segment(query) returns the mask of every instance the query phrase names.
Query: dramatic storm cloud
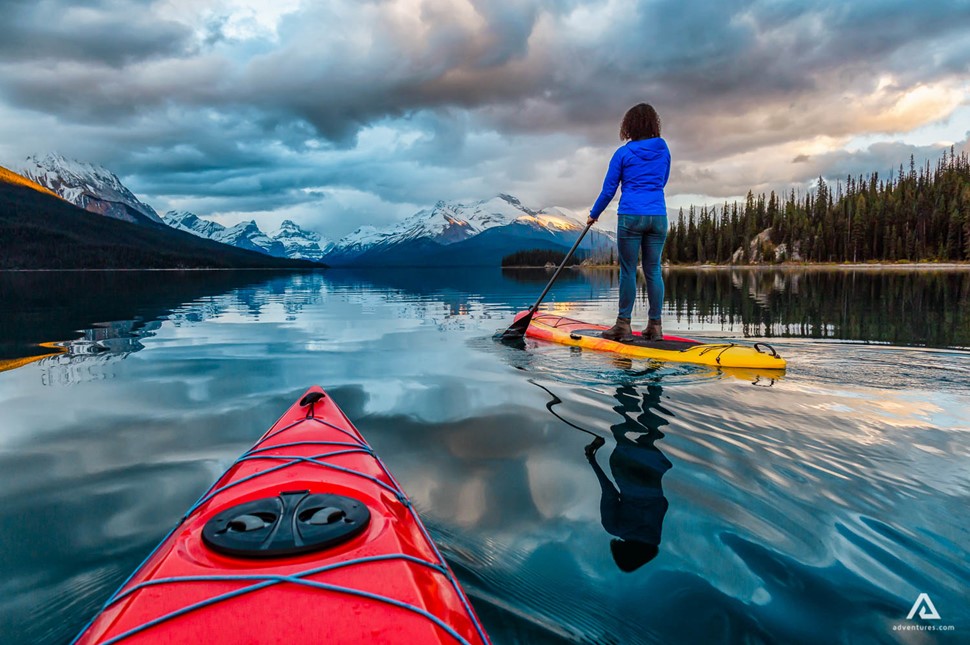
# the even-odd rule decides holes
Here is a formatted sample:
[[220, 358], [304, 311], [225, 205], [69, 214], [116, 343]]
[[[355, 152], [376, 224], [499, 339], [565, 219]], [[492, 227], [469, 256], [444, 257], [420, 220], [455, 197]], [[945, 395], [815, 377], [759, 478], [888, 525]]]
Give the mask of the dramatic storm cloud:
[[825, 2], [727, 1], [384, 0], [315, 2], [294, 0], [99, 0], [80, 4], [59, 0], [0, 0], [0, 164], [13, 165], [26, 155], [54, 150], [110, 167], [156, 209], [183, 208], [230, 223], [253, 217], [269, 229], [286, 216], [335, 238], [365, 223], [383, 225], [440, 199], [478, 199], [507, 191], [534, 205], [586, 209], [595, 198], [607, 161], [616, 145], [619, 120], [630, 105], [646, 100], [658, 107], [675, 162], [667, 195], [672, 206], [719, 201], [747, 193], [806, 186], [814, 178], [889, 171], [913, 157], [933, 160], [948, 146], [966, 147], [970, 118], [970, 4], [962, 0]]

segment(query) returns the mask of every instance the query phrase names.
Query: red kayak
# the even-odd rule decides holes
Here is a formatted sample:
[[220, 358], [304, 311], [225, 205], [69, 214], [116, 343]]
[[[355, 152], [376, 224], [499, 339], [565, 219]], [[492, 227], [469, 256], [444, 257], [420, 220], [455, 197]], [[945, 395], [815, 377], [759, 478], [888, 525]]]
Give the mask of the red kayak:
[[488, 638], [468, 599], [399, 485], [337, 405], [318, 387], [313, 387], [246, 453], [201, 498], [76, 639], [75, 643], [384, 643], [421, 644], [436, 643], [489, 644]]

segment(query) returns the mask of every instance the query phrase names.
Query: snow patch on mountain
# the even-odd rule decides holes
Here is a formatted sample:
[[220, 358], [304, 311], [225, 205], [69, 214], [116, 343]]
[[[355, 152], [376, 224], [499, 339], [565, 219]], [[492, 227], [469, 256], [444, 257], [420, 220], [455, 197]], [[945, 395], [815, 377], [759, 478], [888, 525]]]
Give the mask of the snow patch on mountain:
[[258, 226], [254, 220], [241, 222], [218, 232], [211, 238], [217, 241], [242, 248], [259, 252], [278, 257], [285, 257], [285, 249], [283, 244], [265, 234]]
[[163, 223], [161, 219], [152, 207], [142, 202], [110, 171], [98, 165], [69, 159], [57, 153], [51, 153], [42, 158], [35, 156], [29, 157], [16, 168], [20, 174], [53, 191], [66, 200], [86, 210], [126, 221]]
[[281, 224], [280, 228], [269, 235], [284, 246], [284, 256], [295, 259], [319, 260], [335, 246], [332, 241], [323, 237], [316, 233], [302, 228], [291, 220], [284, 220]]
[[537, 229], [562, 231], [583, 228], [578, 222], [570, 220], [560, 213], [549, 213], [537, 211], [525, 206], [515, 197], [505, 194], [500, 194], [493, 198], [467, 204], [463, 203], [438, 201], [433, 208], [420, 210], [387, 230], [381, 232], [372, 226], [363, 226], [337, 242], [330, 251], [331, 257], [347, 260], [377, 249], [388, 248], [408, 242], [423, 240], [445, 246], [463, 241], [476, 236], [489, 229], [518, 223], [532, 226]]
[[241, 222], [235, 226], [227, 227], [186, 211], [169, 211], [162, 217], [165, 223], [175, 228], [216, 241], [274, 256], [318, 261], [334, 244], [316, 233], [302, 228], [290, 220], [285, 220], [278, 230], [268, 235], [261, 230], [253, 220]]
[[549, 230], [560, 230], [565, 231], [585, 228], [585, 223], [587, 216], [580, 217], [572, 211], [559, 207], [549, 207], [541, 210], [535, 216], [537, 224]]
[[169, 211], [162, 216], [163, 221], [171, 227], [191, 233], [201, 237], [213, 239], [224, 231], [225, 227], [219, 223], [204, 219], [199, 217], [195, 214], [187, 211]]

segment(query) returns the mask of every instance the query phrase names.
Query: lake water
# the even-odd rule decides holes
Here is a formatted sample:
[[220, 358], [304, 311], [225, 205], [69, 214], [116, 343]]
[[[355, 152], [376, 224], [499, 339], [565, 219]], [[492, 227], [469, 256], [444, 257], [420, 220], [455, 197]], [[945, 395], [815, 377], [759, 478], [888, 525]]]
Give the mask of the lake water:
[[[669, 274], [665, 331], [707, 339], [768, 340], [790, 363], [786, 374], [727, 374], [701, 367], [633, 361], [536, 342], [517, 350], [490, 339], [540, 292], [548, 272], [388, 270], [379, 272], [259, 273], [0, 273], [0, 513], [0, 641], [65, 644], [209, 485], [312, 383], [325, 387], [376, 449], [408, 493], [471, 597], [495, 643], [806, 642], [968, 642], [970, 638], [970, 461], [970, 271], [676, 271]], [[615, 315], [616, 274], [571, 271], [553, 289], [546, 307], [590, 321], [611, 322]], [[905, 619], [922, 592], [931, 599], [940, 620]], [[953, 626], [953, 633], [898, 631], [898, 626]], [[587, 459], [594, 436], [605, 444]], [[634, 316], [646, 317], [642, 298]]]

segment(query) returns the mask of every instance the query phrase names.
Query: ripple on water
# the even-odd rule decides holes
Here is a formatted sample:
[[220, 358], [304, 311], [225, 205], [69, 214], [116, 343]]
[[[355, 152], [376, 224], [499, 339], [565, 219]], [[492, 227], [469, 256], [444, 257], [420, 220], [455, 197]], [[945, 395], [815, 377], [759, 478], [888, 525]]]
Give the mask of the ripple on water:
[[579, 588], [563, 587], [559, 582], [565, 576], [579, 580], [588, 578], [591, 572], [582, 570], [582, 565], [570, 555], [569, 545], [553, 541], [516, 547], [491, 538], [470, 548], [464, 544], [467, 538], [440, 525], [426, 521], [449, 564], [463, 580], [463, 586], [475, 602], [481, 617], [502, 623], [503, 642], [553, 643], [568, 642], [605, 644], [632, 644], [656, 642], [658, 635], [647, 624], [632, 625], [619, 607], [602, 604], [584, 595]]
[[[10, 578], [5, 585], [0, 585], [0, 592], [5, 598], [3, 610], [4, 615], [17, 617], [8, 624], [1, 623], [5, 634], [20, 634], [17, 642], [42, 643], [65, 643], [75, 636], [81, 625], [74, 623], [76, 616], [91, 616], [99, 609], [103, 599], [116, 589], [120, 581], [130, 573], [130, 562], [124, 561], [92, 567], [78, 573], [54, 580], [42, 574], [29, 581], [19, 577]], [[47, 590], [56, 585], [57, 593], [51, 593]], [[51, 617], [62, 617], [52, 621]], [[63, 617], [73, 617], [69, 621]]]

